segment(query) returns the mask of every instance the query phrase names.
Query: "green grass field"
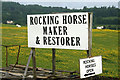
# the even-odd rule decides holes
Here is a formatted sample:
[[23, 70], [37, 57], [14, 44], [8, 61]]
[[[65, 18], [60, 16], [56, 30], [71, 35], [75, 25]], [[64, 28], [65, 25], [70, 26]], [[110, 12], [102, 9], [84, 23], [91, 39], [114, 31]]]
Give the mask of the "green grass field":
[[[92, 56], [97, 56], [102, 55], [103, 69], [103, 73], [99, 75], [101, 76], [118, 77], [118, 31], [105, 29], [106, 30], [97, 30], [93, 29], [92, 34]], [[7, 25], [3, 24], [1, 30], [2, 28], [2, 44], [5, 45], [20, 45], [22, 46], [19, 59], [19, 64], [26, 65], [27, 63], [28, 58], [30, 53], [30, 48], [27, 47], [27, 27], [23, 26], [20, 28], [19, 28], [14, 25]], [[79, 71], [79, 59], [82, 58], [86, 58], [87, 56], [87, 55], [86, 51], [76, 50], [60, 49], [56, 49], [56, 69], [61, 70], [75, 71]], [[37, 67], [47, 68], [48, 69], [52, 69], [52, 49], [36, 49], [36, 57]], [[8, 50], [9, 55], [8, 62], [10, 64], [14, 64], [16, 61], [17, 51], [18, 47], [9, 47], [9, 52]], [[5, 67], [5, 47], [2, 47], [2, 66]], [[32, 66], [32, 62], [31, 60], [30, 66]]]

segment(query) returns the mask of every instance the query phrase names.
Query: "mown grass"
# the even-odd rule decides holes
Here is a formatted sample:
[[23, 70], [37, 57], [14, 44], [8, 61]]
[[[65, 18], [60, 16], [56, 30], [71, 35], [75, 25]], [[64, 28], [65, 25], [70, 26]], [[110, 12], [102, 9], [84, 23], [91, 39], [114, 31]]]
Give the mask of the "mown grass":
[[[103, 76], [118, 77], [118, 31], [114, 30], [104, 29], [106, 30], [99, 30], [93, 29], [92, 34], [92, 56], [97, 56], [102, 55], [103, 63], [103, 73], [99, 75]], [[9, 25], [3, 24], [1, 30], [2, 28], [2, 44], [5, 45], [20, 45], [22, 46], [19, 59], [19, 64], [26, 65], [27, 63], [28, 58], [30, 53], [30, 48], [27, 47], [27, 27], [23, 26], [20, 28], [17, 27], [13, 25]], [[87, 56], [87, 55], [86, 51], [76, 50], [60, 49], [56, 49], [56, 68], [59, 70], [77, 71], [79, 71], [79, 59], [82, 58], [86, 58]], [[36, 57], [37, 67], [47, 68], [48, 69], [52, 69], [52, 49], [36, 49]], [[14, 64], [16, 61], [17, 51], [18, 47], [10, 47], [8, 52], [9, 54], [9, 59], [8, 57], [9, 64]], [[2, 66], [5, 67], [5, 47], [2, 47]], [[30, 66], [32, 66], [32, 62], [31, 60]]]

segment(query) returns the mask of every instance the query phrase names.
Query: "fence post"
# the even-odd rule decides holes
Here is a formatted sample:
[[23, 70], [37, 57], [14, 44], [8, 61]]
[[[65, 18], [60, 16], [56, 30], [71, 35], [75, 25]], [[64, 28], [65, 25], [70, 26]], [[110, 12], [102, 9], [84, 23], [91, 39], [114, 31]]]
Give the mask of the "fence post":
[[52, 71], [54, 77], [55, 75], [55, 48], [52, 48]]
[[16, 64], [18, 64], [18, 60], [20, 51], [20, 47], [22, 46], [19, 45], [18, 53], [17, 58]]
[[[92, 46], [92, 23], [93, 13], [89, 13], [88, 20], [89, 24], [88, 25], [88, 44], [87, 57], [91, 57], [92, 56], [91, 52]], [[92, 80], [92, 77], [91, 77], [87, 80]]]
[[87, 57], [91, 57], [92, 55], [91, 56], [92, 43], [92, 21], [93, 13], [89, 13], [88, 23], [89, 21], [88, 28], [88, 44]]
[[8, 67], [8, 49], [7, 51], [8, 47], [6, 45], [6, 67]]
[[36, 63], [35, 52], [35, 48], [31, 48], [33, 52], [32, 56], [33, 68], [33, 80], [36, 80]]
[[18, 64], [19, 55], [20, 51], [20, 46], [21, 48], [20, 44], [19, 47], [17, 56], [17, 60], [15, 64], [12, 69], [13, 70], [16, 65], [17, 64]]

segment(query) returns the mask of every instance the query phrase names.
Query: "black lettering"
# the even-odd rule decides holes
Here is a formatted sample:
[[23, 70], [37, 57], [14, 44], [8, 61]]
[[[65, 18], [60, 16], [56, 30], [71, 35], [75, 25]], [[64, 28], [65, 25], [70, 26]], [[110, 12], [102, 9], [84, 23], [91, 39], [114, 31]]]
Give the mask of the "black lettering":
[[70, 46], [69, 39], [70, 41], [69, 37], [66, 37], [66, 46]]
[[68, 23], [71, 24], [72, 22], [72, 16], [70, 14], [68, 17]]
[[43, 25], [43, 35], [47, 35], [47, 27], [44, 27]]
[[59, 35], [62, 35], [61, 30], [62, 27], [60, 26], [58, 26]]
[[49, 22], [49, 16], [47, 16], [47, 24], [51, 24]]
[[71, 46], [75, 46], [74, 39], [76, 38], [72, 37], [71, 38]]
[[55, 24], [59, 24], [59, 20], [56, 19], [60, 17], [56, 16], [55, 19]]
[[30, 25], [34, 25], [33, 22], [33, 17], [30, 17]]
[[49, 29], [49, 35], [52, 35], [52, 31], [50, 26]]
[[64, 37], [61, 37], [61, 45], [64, 45], [65, 42]]
[[73, 24], [77, 24], [77, 16], [75, 15], [73, 15]]
[[54, 16], [50, 16], [50, 24], [54, 24]]
[[51, 37], [48, 37], [48, 45], [51, 45]]
[[56, 37], [57, 41], [57, 45], [59, 45], [59, 37]]
[[65, 26], [63, 26], [63, 35], [67, 35], [67, 27]]
[[54, 26], [53, 29], [54, 31], [54, 35], [57, 35], [57, 31], [56, 30], [57, 26]]
[[63, 15], [63, 24], [67, 24], [67, 20], [66, 19], [67, 16], [65, 15]]
[[56, 44], [55, 39], [55, 37], [52, 37], [52, 41], [53, 41], [52, 45], [55, 45]]
[[83, 24], [84, 24], [88, 23], [84, 20], [86, 20], [85, 16], [86, 18], [86, 15], [83, 15]]
[[93, 62], [96, 62], [94, 61], [96, 60], [93, 59], [84, 61], [82, 62], [85, 64]]
[[85, 68], [89, 68], [90, 66], [91, 65], [86, 65]]
[[40, 41], [38, 35], [36, 38], [36, 44], [40, 44]]
[[80, 37], [76, 37], [76, 46], [80, 46]]
[[86, 60], [85, 62], [84, 60], [84, 64], [90, 63], [90, 60]]
[[40, 22], [42, 17], [40, 15], [39, 20], [39, 24], [41, 25], [43, 23]]
[[92, 58], [91, 62], [95, 62], [94, 58], [93, 60]]
[[47, 45], [47, 39], [44, 35], [43, 39], [44, 45]]
[[81, 24], [82, 22], [81, 15], [79, 15], [78, 18], [79, 19], [78, 23]]
[[45, 21], [46, 17], [47, 16], [43, 16], [43, 25], [46, 25], [46, 19]]
[[34, 19], [34, 22], [37, 26], [38, 22], [38, 18], [36, 16]]
[[87, 73], [95, 71], [92, 69], [88, 69], [86, 72]]

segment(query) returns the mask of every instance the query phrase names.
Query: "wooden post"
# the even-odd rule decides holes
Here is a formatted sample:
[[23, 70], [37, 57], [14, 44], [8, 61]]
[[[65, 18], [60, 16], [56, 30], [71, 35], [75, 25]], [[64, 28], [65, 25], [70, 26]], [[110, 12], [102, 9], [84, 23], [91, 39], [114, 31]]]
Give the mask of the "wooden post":
[[22, 80], [26, 80], [25, 79], [28, 69], [31, 57], [32, 55], [33, 67], [33, 80], [36, 80], [36, 65], [35, 52], [35, 48], [31, 48], [31, 50], [28, 61], [26, 68], [24, 73], [23, 78]]
[[[89, 50], [87, 50], [87, 57], [91, 57], [91, 49]], [[92, 80], [92, 77], [91, 77], [89, 78], [88, 79], [88, 80]]]
[[54, 77], [55, 75], [55, 50], [56, 49], [52, 48], [52, 71]]
[[31, 48], [33, 52], [32, 56], [33, 68], [33, 80], [36, 80], [36, 63], [35, 52], [35, 48]]
[[87, 50], [87, 57], [91, 57], [91, 50]]
[[[89, 24], [88, 22], [88, 44], [87, 57], [91, 57], [92, 56], [91, 52], [92, 46], [92, 23], [93, 13], [89, 13], [88, 20]], [[92, 77], [91, 77], [87, 80], [92, 80]]]
[[20, 44], [19, 46], [17, 58], [16, 64], [18, 64], [18, 60], [20, 51]]
[[25, 79], [28, 69], [31, 57], [33, 53], [33, 52], [32, 48], [31, 50], [28, 61], [26, 66], [25, 71], [23, 75], [23, 79], [21, 80], [25, 80]]
[[93, 13], [89, 13], [88, 20], [89, 24], [88, 22], [88, 44], [87, 57], [91, 57], [92, 55], [91, 56], [92, 43], [92, 19]]
[[8, 67], [8, 50], [7, 49], [8, 47], [6, 45], [6, 67]]
[[19, 55], [20, 51], [20, 44], [19, 47], [17, 56], [17, 60], [15, 64], [11, 70], [13, 70], [16, 65], [17, 64], [18, 64]]

